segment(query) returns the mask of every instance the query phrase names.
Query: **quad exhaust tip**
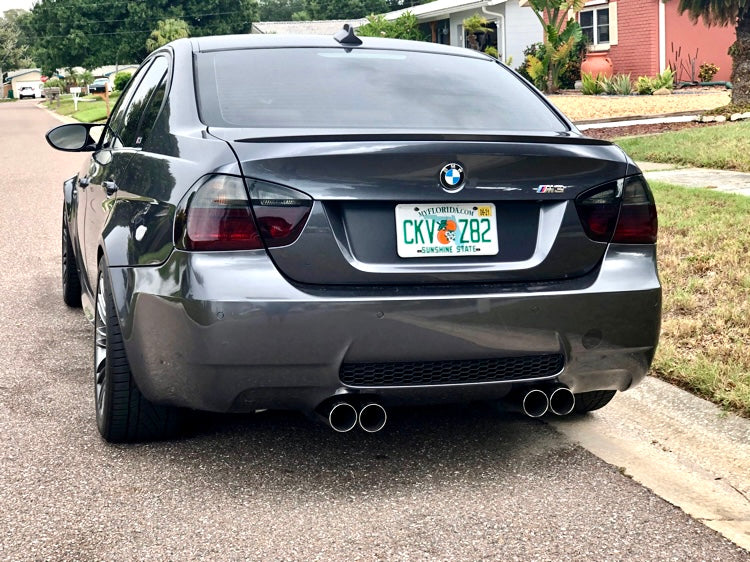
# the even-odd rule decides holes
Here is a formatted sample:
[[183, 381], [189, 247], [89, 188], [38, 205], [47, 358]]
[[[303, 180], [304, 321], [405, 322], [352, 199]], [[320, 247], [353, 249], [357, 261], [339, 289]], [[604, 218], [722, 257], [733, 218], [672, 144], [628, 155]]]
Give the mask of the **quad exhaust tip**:
[[[375, 402], [366, 403], [359, 411], [351, 403], [342, 401], [334, 403], [328, 412], [327, 420], [330, 427], [336, 432], [343, 433], [351, 431], [358, 425], [364, 431], [368, 433], [375, 433], [381, 431], [387, 423], [387, 412], [383, 406]], [[564, 386], [557, 386], [548, 393], [539, 388], [533, 388], [527, 391], [522, 395], [521, 408], [524, 414], [531, 418], [540, 418], [549, 412], [559, 416], [564, 416], [572, 413], [575, 408], [575, 396], [571, 390]]]
[[375, 403], [367, 403], [360, 411], [358, 421], [362, 430], [369, 433], [374, 433], [383, 429], [387, 421], [387, 414], [385, 408], [379, 404]]
[[575, 396], [569, 388], [561, 386], [561, 387], [556, 388], [549, 394], [549, 408], [552, 413], [559, 416], [564, 416], [569, 414], [575, 409]]
[[528, 417], [535, 418], [540, 418], [549, 410], [549, 400], [547, 394], [543, 391], [539, 389], [532, 389], [527, 391], [522, 400], [522, 410]]
[[333, 405], [330, 410], [328, 416], [328, 423], [333, 430], [340, 433], [345, 433], [350, 431], [356, 427], [358, 420], [358, 414], [356, 409], [350, 404], [346, 402], [338, 402]]
[[333, 404], [328, 411], [327, 420], [329, 426], [335, 431], [341, 433], [345, 433], [350, 431], [358, 425], [364, 431], [368, 433], [374, 433], [383, 429], [387, 421], [387, 414], [385, 408], [380, 404], [373, 402], [365, 404], [359, 411], [349, 402], [341, 401]]
[[557, 386], [548, 392], [538, 388], [533, 388], [527, 391], [522, 395], [521, 406], [523, 413], [532, 418], [539, 418], [545, 415], [548, 411], [559, 416], [564, 416], [572, 413], [575, 407], [575, 396], [571, 390], [564, 386]]

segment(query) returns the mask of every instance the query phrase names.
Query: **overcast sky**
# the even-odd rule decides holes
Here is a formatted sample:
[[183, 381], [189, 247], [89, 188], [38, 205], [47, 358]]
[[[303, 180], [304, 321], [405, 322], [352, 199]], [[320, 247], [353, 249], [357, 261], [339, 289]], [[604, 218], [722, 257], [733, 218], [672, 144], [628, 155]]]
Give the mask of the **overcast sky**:
[[0, 0], [0, 13], [10, 9], [20, 8], [27, 9], [31, 9], [35, 2], [35, 0]]

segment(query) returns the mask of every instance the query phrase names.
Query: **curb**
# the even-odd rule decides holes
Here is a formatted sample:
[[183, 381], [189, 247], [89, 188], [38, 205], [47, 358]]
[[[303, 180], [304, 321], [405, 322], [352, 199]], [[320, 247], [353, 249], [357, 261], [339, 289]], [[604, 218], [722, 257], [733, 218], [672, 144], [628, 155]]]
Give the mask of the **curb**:
[[723, 412], [720, 407], [666, 382], [649, 376], [638, 386], [617, 396], [607, 407], [586, 416], [550, 419], [546, 422], [559, 432], [652, 491], [657, 495], [744, 549], [750, 549], [750, 476], [746, 469], [750, 456], [750, 420]]
[[68, 116], [64, 116], [57, 113], [43, 106], [44, 101], [40, 103], [36, 104], [36, 107], [46, 112], [51, 116], [61, 122], [66, 124], [75, 123], [80, 123], [80, 121]]
[[616, 117], [575, 121], [573, 122], [576, 126], [581, 125], [587, 125], [602, 124], [618, 122], [625, 122], [638, 120], [655, 119], [660, 119], [687, 116], [695, 116], [696, 114], [695, 110], [692, 111], [676, 112], [660, 114], [654, 114]]
[[646, 116], [630, 116], [626, 117], [576, 121], [572, 123], [580, 130], [595, 129], [600, 129], [649, 124], [676, 123], [687, 122], [712, 123], [736, 122], [750, 119], [750, 112], [732, 114], [728, 118], [724, 115], [704, 115], [693, 112], [680, 112], [676, 113]]
[[646, 117], [642, 118], [603, 122], [597, 123], [590, 123], [576, 124], [577, 128], [582, 131], [590, 129], [601, 129], [623, 127], [651, 124], [674, 123], [693, 122], [700, 121], [701, 117], [693, 113], [678, 116], [656, 117]]

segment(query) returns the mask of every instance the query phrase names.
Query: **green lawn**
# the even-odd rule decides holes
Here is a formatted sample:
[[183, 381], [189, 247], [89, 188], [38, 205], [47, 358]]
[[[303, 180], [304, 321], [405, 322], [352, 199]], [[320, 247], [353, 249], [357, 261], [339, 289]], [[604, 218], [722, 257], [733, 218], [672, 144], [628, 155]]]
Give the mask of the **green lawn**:
[[[59, 109], [56, 103], [45, 102], [45, 106], [62, 115], [70, 116], [82, 122], [90, 123], [104, 120], [107, 118], [105, 101], [101, 98], [96, 96], [83, 96], [79, 99], [77, 112], [75, 109], [72, 96], [64, 95], [61, 99]], [[110, 96], [110, 111], [119, 97], [119, 92], [113, 92]]]
[[661, 340], [653, 366], [653, 374], [715, 402], [746, 417], [750, 417], [750, 257], [750, 198], [738, 195], [652, 183], [659, 213], [658, 261], [664, 292], [663, 318]]
[[708, 168], [726, 169], [750, 172], [750, 122], [739, 122], [717, 126], [703, 127], [646, 136], [621, 138], [614, 141], [620, 146], [633, 158], [637, 160], [680, 164]]

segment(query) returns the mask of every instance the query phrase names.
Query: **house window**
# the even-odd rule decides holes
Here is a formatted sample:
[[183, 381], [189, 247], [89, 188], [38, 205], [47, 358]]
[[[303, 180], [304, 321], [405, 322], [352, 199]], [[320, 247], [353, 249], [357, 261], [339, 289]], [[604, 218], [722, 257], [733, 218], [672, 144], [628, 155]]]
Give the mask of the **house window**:
[[581, 11], [579, 15], [579, 20], [583, 35], [587, 38], [589, 44], [593, 45], [606, 44], [610, 43], [610, 25], [609, 6], [605, 5], [604, 6]]

